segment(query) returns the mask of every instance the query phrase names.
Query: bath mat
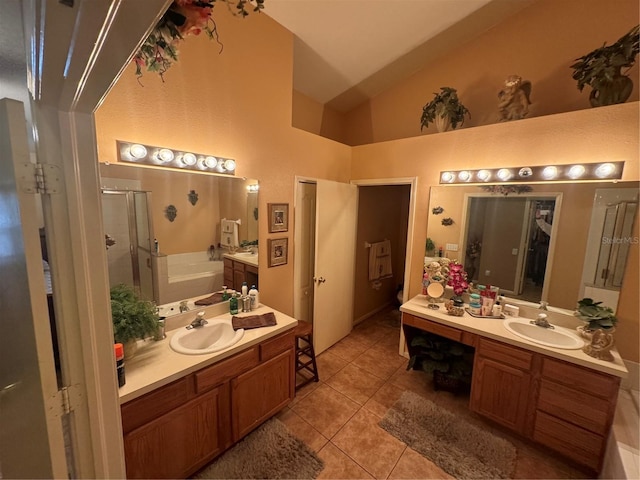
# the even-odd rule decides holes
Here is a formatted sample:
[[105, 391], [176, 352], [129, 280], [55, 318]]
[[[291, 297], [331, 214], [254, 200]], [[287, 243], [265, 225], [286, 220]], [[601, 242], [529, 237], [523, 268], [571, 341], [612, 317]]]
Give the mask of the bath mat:
[[261, 315], [252, 315], [244, 317], [240, 317], [232, 316], [232, 323], [234, 330], [243, 329], [259, 328], [260, 327], [273, 326], [277, 324], [275, 315], [273, 312], [269, 312]]
[[291, 434], [284, 424], [277, 419], [272, 418], [212, 463], [196, 474], [193, 478], [202, 479], [309, 479], [316, 478], [324, 467], [324, 462], [303, 442]]
[[514, 445], [504, 439], [485, 431], [448, 411], [412, 392], [406, 391], [400, 398], [387, 412], [379, 424], [384, 429], [433, 462], [446, 472], [458, 479], [483, 479], [510, 478], [515, 469], [516, 451]]

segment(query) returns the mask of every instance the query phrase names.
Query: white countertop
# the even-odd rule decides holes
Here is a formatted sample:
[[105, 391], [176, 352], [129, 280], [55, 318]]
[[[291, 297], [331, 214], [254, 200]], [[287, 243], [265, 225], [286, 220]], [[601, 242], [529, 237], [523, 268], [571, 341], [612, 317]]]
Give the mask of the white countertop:
[[[172, 336], [184, 326], [166, 332], [166, 338], [160, 341], [148, 340], [144, 342], [139, 342], [139, 347], [133, 358], [125, 361], [125, 385], [119, 389], [120, 404], [122, 404], [207, 366], [229, 357], [247, 348], [297, 326], [297, 320], [273, 309], [263, 305], [249, 313], [241, 313], [237, 316], [259, 315], [269, 312], [275, 312], [277, 325], [245, 330], [243, 338], [236, 344], [222, 351], [210, 354], [198, 355], [188, 355], [178, 353], [172, 350], [169, 344]], [[218, 318], [231, 318], [230, 313], [206, 316], [207, 319]]]
[[224, 258], [226, 258], [253, 266], [258, 267], [258, 253], [252, 254], [246, 254], [242, 252], [238, 252], [234, 254], [226, 253], [222, 254]]
[[607, 361], [599, 360], [588, 355], [580, 349], [568, 350], [549, 347], [526, 340], [513, 334], [504, 327], [502, 319], [481, 318], [473, 317], [466, 312], [462, 318], [447, 314], [444, 304], [440, 303], [438, 310], [428, 308], [428, 298], [423, 295], [418, 295], [399, 307], [401, 311], [445, 325], [493, 339], [522, 348], [619, 377], [626, 377], [628, 372], [617, 350], [612, 349], [614, 361]]

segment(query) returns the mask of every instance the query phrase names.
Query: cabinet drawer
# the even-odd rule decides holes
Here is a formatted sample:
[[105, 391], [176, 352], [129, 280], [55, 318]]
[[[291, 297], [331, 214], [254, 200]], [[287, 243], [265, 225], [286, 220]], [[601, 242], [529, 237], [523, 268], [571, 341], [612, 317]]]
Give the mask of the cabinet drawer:
[[130, 401], [122, 405], [121, 409], [122, 423], [124, 433], [128, 432], [167, 412], [171, 411], [177, 407], [185, 404], [189, 398], [189, 381], [192, 377], [185, 377], [168, 385], [159, 388], [139, 398]]
[[598, 471], [600, 467], [605, 445], [605, 438], [540, 411], [537, 411], [533, 435], [534, 440], [588, 467]]
[[278, 354], [288, 349], [294, 349], [294, 338], [293, 329], [289, 332], [264, 342], [260, 346], [260, 360], [264, 361], [274, 357]]
[[196, 385], [196, 392], [200, 393], [219, 384], [229, 380], [234, 377], [256, 366], [259, 362], [258, 347], [255, 346], [230, 358], [219, 362], [195, 373]]
[[508, 365], [525, 370], [530, 370], [533, 357], [533, 353], [508, 345], [488, 340], [484, 338], [479, 338], [478, 345], [477, 354], [487, 357]]
[[600, 397], [609, 399], [615, 403], [617, 396], [620, 379], [612, 376], [560, 361], [544, 357], [542, 369], [542, 376], [562, 384]]
[[257, 275], [258, 275], [258, 268], [252, 265], [246, 265], [245, 268], [246, 273], [251, 273]]
[[223, 257], [223, 265], [226, 269], [227, 268], [233, 269], [233, 260], [229, 259], [225, 257], [224, 259]]
[[460, 342], [462, 338], [462, 331], [455, 328], [444, 325], [428, 320], [417, 317], [409, 314], [403, 313], [402, 322], [406, 325], [412, 326], [425, 331], [456, 341]]
[[547, 380], [542, 378], [538, 402], [538, 409], [563, 419], [600, 435], [605, 435], [608, 429], [612, 405], [606, 400]]
[[244, 274], [245, 268], [245, 264], [241, 262], [233, 261], [233, 269], [234, 271], [243, 272]]

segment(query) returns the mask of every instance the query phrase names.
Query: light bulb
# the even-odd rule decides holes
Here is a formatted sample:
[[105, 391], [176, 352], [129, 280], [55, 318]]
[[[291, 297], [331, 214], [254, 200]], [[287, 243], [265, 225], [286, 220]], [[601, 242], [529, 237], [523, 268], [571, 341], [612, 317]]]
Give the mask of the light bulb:
[[130, 156], [135, 159], [141, 159], [147, 156], [147, 148], [140, 144], [134, 144], [130, 146], [129, 151]]
[[615, 172], [615, 165], [612, 163], [604, 163], [597, 167], [595, 171], [596, 176], [600, 178], [605, 178], [611, 175]]
[[196, 164], [197, 160], [196, 156], [192, 153], [186, 153], [182, 155], [180, 160], [183, 165], [186, 166], [192, 166]]
[[478, 179], [482, 181], [487, 181], [489, 180], [491, 176], [491, 172], [488, 170], [479, 170], [477, 174]]
[[458, 174], [458, 179], [464, 182], [468, 181], [471, 177], [471, 174], [467, 171], [460, 171]]
[[501, 169], [497, 172], [497, 176], [500, 180], [505, 181], [506, 181], [511, 177], [511, 173], [508, 169], [504, 168], [502, 169]]
[[231, 159], [227, 159], [224, 163], [224, 166], [225, 170], [230, 171], [231, 171], [235, 170], [236, 166], [236, 162], [235, 161]]
[[171, 162], [174, 158], [174, 154], [172, 150], [164, 148], [161, 148], [156, 154], [156, 159], [160, 161], [162, 163], [167, 163]]
[[557, 176], [558, 172], [558, 171], [557, 167], [553, 166], [548, 166], [543, 169], [542, 173], [542, 177], [547, 180], [551, 180], [553, 179]]
[[441, 176], [441, 181], [445, 183], [450, 183], [454, 180], [454, 176], [453, 173], [449, 172], [443, 172]]
[[570, 168], [568, 172], [568, 176], [573, 179], [576, 179], [582, 176], [585, 172], [585, 167], [582, 165], [575, 165]]
[[218, 159], [212, 156], [208, 156], [203, 159], [202, 164], [205, 168], [210, 168], [212, 169], [216, 167], [218, 163]]

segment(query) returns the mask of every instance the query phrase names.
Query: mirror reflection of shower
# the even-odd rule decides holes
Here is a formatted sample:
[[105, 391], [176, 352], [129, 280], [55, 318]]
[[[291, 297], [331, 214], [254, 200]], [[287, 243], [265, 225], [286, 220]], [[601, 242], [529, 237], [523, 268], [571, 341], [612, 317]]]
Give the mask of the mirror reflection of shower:
[[103, 226], [106, 237], [111, 239], [107, 252], [109, 279], [110, 286], [122, 283], [133, 286], [136, 291], [144, 298], [154, 301], [152, 260], [153, 244], [153, 231], [150, 212], [150, 193], [142, 191], [103, 189], [102, 194]]

